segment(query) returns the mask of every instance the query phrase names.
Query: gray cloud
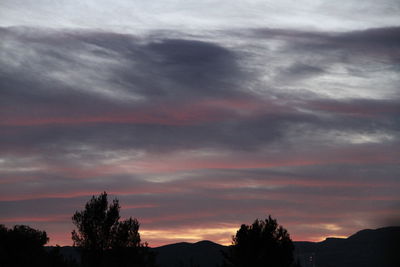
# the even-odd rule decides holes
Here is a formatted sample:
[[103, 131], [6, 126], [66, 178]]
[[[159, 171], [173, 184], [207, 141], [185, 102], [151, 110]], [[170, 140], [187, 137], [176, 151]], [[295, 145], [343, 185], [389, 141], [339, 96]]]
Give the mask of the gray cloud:
[[129, 31], [136, 31], [140, 29], [180, 29], [201, 31], [224, 28], [243, 28], [243, 25], [253, 27], [262, 27], [266, 25], [274, 27], [297, 28], [316, 28], [328, 30], [336, 29], [345, 30], [387, 26], [397, 24], [399, 17], [399, 4], [396, 0], [368, 1], [364, 1], [360, 4], [357, 0], [336, 3], [332, 3], [325, 1], [296, 1], [282, 0], [278, 2], [270, 0], [257, 0], [236, 2], [217, 0], [210, 0], [201, 2], [192, 0], [146, 1], [115, 0], [112, 5], [108, 1], [100, 0], [88, 0], [84, 2], [69, 0], [62, 0], [55, 2], [44, 0], [26, 0], [22, 2], [18, 1], [5, 0], [0, 3], [0, 26], [31, 25], [38, 27], [97, 28], [110, 30]]
[[[69, 214], [83, 204], [90, 195], [106, 190], [119, 197], [128, 206], [138, 206], [123, 211], [125, 216], [134, 213], [151, 229], [171, 228], [193, 224], [228, 223], [232, 225], [264, 216], [268, 212], [275, 214], [296, 231], [322, 236], [327, 230], [321, 224], [340, 225], [348, 235], [361, 225], [348, 221], [356, 212], [366, 226], [371, 213], [378, 214], [387, 211], [390, 216], [396, 212], [398, 182], [399, 106], [397, 68], [399, 49], [398, 28], [384, 28], [342, 33], [263, 29], [193, 36], [174, 31], [170, 39], [163, 34], [136, 35], [94, 31], [63, 31], [12, 27], [0, 29], [2, 53], [0, 60], [0, 171], [2, 220], [16, 218], [56, 229], [58, 224], [67, 229], [69, 225], [63, 216], [53, 222], [38, 221], [31, 218]], [[312, 229], [296, 225], [297, 221], [316, 226]], [[36, 205], [44, 208], [37, 212]]]

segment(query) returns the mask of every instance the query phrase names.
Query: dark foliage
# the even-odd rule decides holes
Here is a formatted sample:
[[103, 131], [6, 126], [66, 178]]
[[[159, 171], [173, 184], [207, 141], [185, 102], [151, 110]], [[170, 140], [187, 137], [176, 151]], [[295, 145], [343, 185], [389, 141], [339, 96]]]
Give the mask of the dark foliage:
[[67, 267], [74, 266], [74, 262], [66, 260], [59, 252], [59, 250], [55, 249], [47, 251], [44, 246], [49, 241], [46, 232], [37, 230], [24, 225], [17, 225], [12, 228], [8, 229], [3, 225], [0, 225], [0, 267], [23, 267], [27, 266], [58, 267]]
[[233, 238], [233, 242], [227, 253], [224, 253], [224, 266], [235, 267], [246, 267], [250, 266], [255, 267], [289, 267], [294, 265], [294, 258], [293, 256], [294, 246], [286, 229], [278, 225], [277, 221], [270, 216], [263, 221], [263, 220], [256, 219], [252, 225], [242, 225]]
[[72, 232], [72, 238], [75, 246], [81, 248], [81, 261], [83, 266], [92, 267], [110, 266], [121, 267], [148, 267], [155, 266], [155, 254], [151, 252], [146, 243], [141, 242], [139, 231], [139, 222], [135, 219], [130, 218], [120, 222], [120, 208], [118, 200], [116, 198], [109, 206], [106, 191], [97, 197], [93, 196], [91, 200], [85, 205], [85, 209], [74, 214], [72, 218], [73, 222], [77, 229]]
[[47, 251], [47, 256], [49, 264], [48, 266], [51, 267], [79, 267], [80, 265], [74, 259], [67, 257], [67, 258], [62, 255], [61, 252], [61, 247], [57, 246], [52, 248]]

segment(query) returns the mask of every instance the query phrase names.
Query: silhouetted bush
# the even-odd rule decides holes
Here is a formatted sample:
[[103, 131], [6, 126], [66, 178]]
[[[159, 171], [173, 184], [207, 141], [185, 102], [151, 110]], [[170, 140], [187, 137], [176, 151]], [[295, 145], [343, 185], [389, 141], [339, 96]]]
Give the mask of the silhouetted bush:
[[294, 246], [286, 229], [278, 225], [277, 221], [270, 216], [264, 220], [255, 220], [252, 225], [242, 225], [233, 238], [232, 246], [229, 248], [227, 253], [223, 253], [225, 258], [224, 262], [224, 266], [235, 267], [269, 267], [289, 267], [294, 265], [294, 258], [293, 256]]
[[155, 266], [155, 254], [151, 252], [146, 243], [141, 243], [139, 231], [139, 222], [135, 219], [130, 218], [124, 221], [119, 222], [120, 216], [119, 214], [120, 210], [119, 202], [116, 198], [109, 206], [106, 191], [97, 197], [93, 196], [91, 200], [85, 205], [85, 210], [74, 213], [72, 220], [77, 229], [72, 232], [72, 239], [75, 246], [81, 248], [81, 261], [83, 266], [94, 267], [108, 266], [123, 267], [148, 267]]
[[26, 267], [30, 266], [53, 267], [66, 267], [73, 266], [73, 263], [66, 260], [64, 258], [59, 252], [59, 250], [46, 250], [44, 246], [49, 241], [46, 232], [37, 230], [25, 225], [17, 225], [10, 229], [7, 229], [4, 225], [0, 225], [0, 267]]

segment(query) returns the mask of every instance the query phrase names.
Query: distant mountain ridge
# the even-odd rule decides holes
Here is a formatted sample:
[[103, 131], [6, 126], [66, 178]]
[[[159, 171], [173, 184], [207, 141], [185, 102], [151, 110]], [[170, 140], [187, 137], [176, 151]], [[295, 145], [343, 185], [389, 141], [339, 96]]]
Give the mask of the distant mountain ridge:
[[[400, 227], [386, 227], [373, 230], [371, 229], [362, 230], [347, 238], [328, 238], [321, 242], [294, 242], [296, 248], [295, 253], [295, 257], [300, 263], [302, 267], [399, 267], [400, 265]], [[223, 259], [221, 251], [227, 251], [228, 247], [217, 244], [210, 241], [203, 241], [195, 243], [183, 243], [171, 244], [153, 249], [158, 253], [157, 261], [160, 267], [190, 267], [194, 266], [205, 267], [214, 267], [221, 263]]]
[[181, 243], [171, 244], [159, 247], [153, 249], [157, 254], [157, 264], [161, 267], [181, 267], [208, 266], [213, 267], [218, 265], [222, 263], [222, 256], [221, 251], [226, 251], [228, 247], [209, 241], [202, 241], [195, 243], [187, 243], [185, 242]]
[[[311, 242], [295, 241], [295, 257], [300, 263], [302, 267], [400, 267], [400, 226], [375, 229], [375, 230], [370, 229], [362, 230], [347, 238], [328, 238], [321, 242]], [[175, 243], [151, 249], [157, 253], [157, 262], [160, 267], [215, 267], [222, 263], [222, 251], [227, 251], [228, 247], [209, 241], [202, 241], [195, 243]], [[71, 247], [62, 247], [61, 252], [65, 255], [71, 257], [75, 257], [79, 254]]]
[[322, 267], [400, 267], [400, 261], [399, 255], [400, 249], [400, 227], [386, 227], [373, 230], [371, 229], [362, 230], [345, 239], [339, 238], [328, 238], [324, 241], [315, 243], [311, 242], [295, 242], [296, 250], [296, 255], [303, 267], [312, 267], [310, 266]]

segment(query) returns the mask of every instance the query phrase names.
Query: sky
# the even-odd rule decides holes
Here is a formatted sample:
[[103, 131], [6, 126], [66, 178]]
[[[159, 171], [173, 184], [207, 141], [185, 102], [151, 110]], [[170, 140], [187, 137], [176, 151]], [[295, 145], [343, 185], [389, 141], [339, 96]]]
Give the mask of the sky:
[[238, 1], [218, 0], [109, 1], [101, 0], [1, 0], [0, 6], [0, 223], [7, 225], [24, 224], [48, 232], [50, 244], [71, 245], [72, 217], [91, 197], [105, 191], [113, 198], [120, 199], [122, 218], [134, 217], [139, 220], [141, 237], [153, 247], [176, 242], [194, 242], [206, 239], [229, 245], [232, 237], [240, 226], [271, 215], [288, 230], [294, 240], [320, 241], [330, 236], [346, 237], [362, 229], [400, 224], [400, 2], [396, 0], [336, 1], [308, 0], [289, 1], [249, 0]]

